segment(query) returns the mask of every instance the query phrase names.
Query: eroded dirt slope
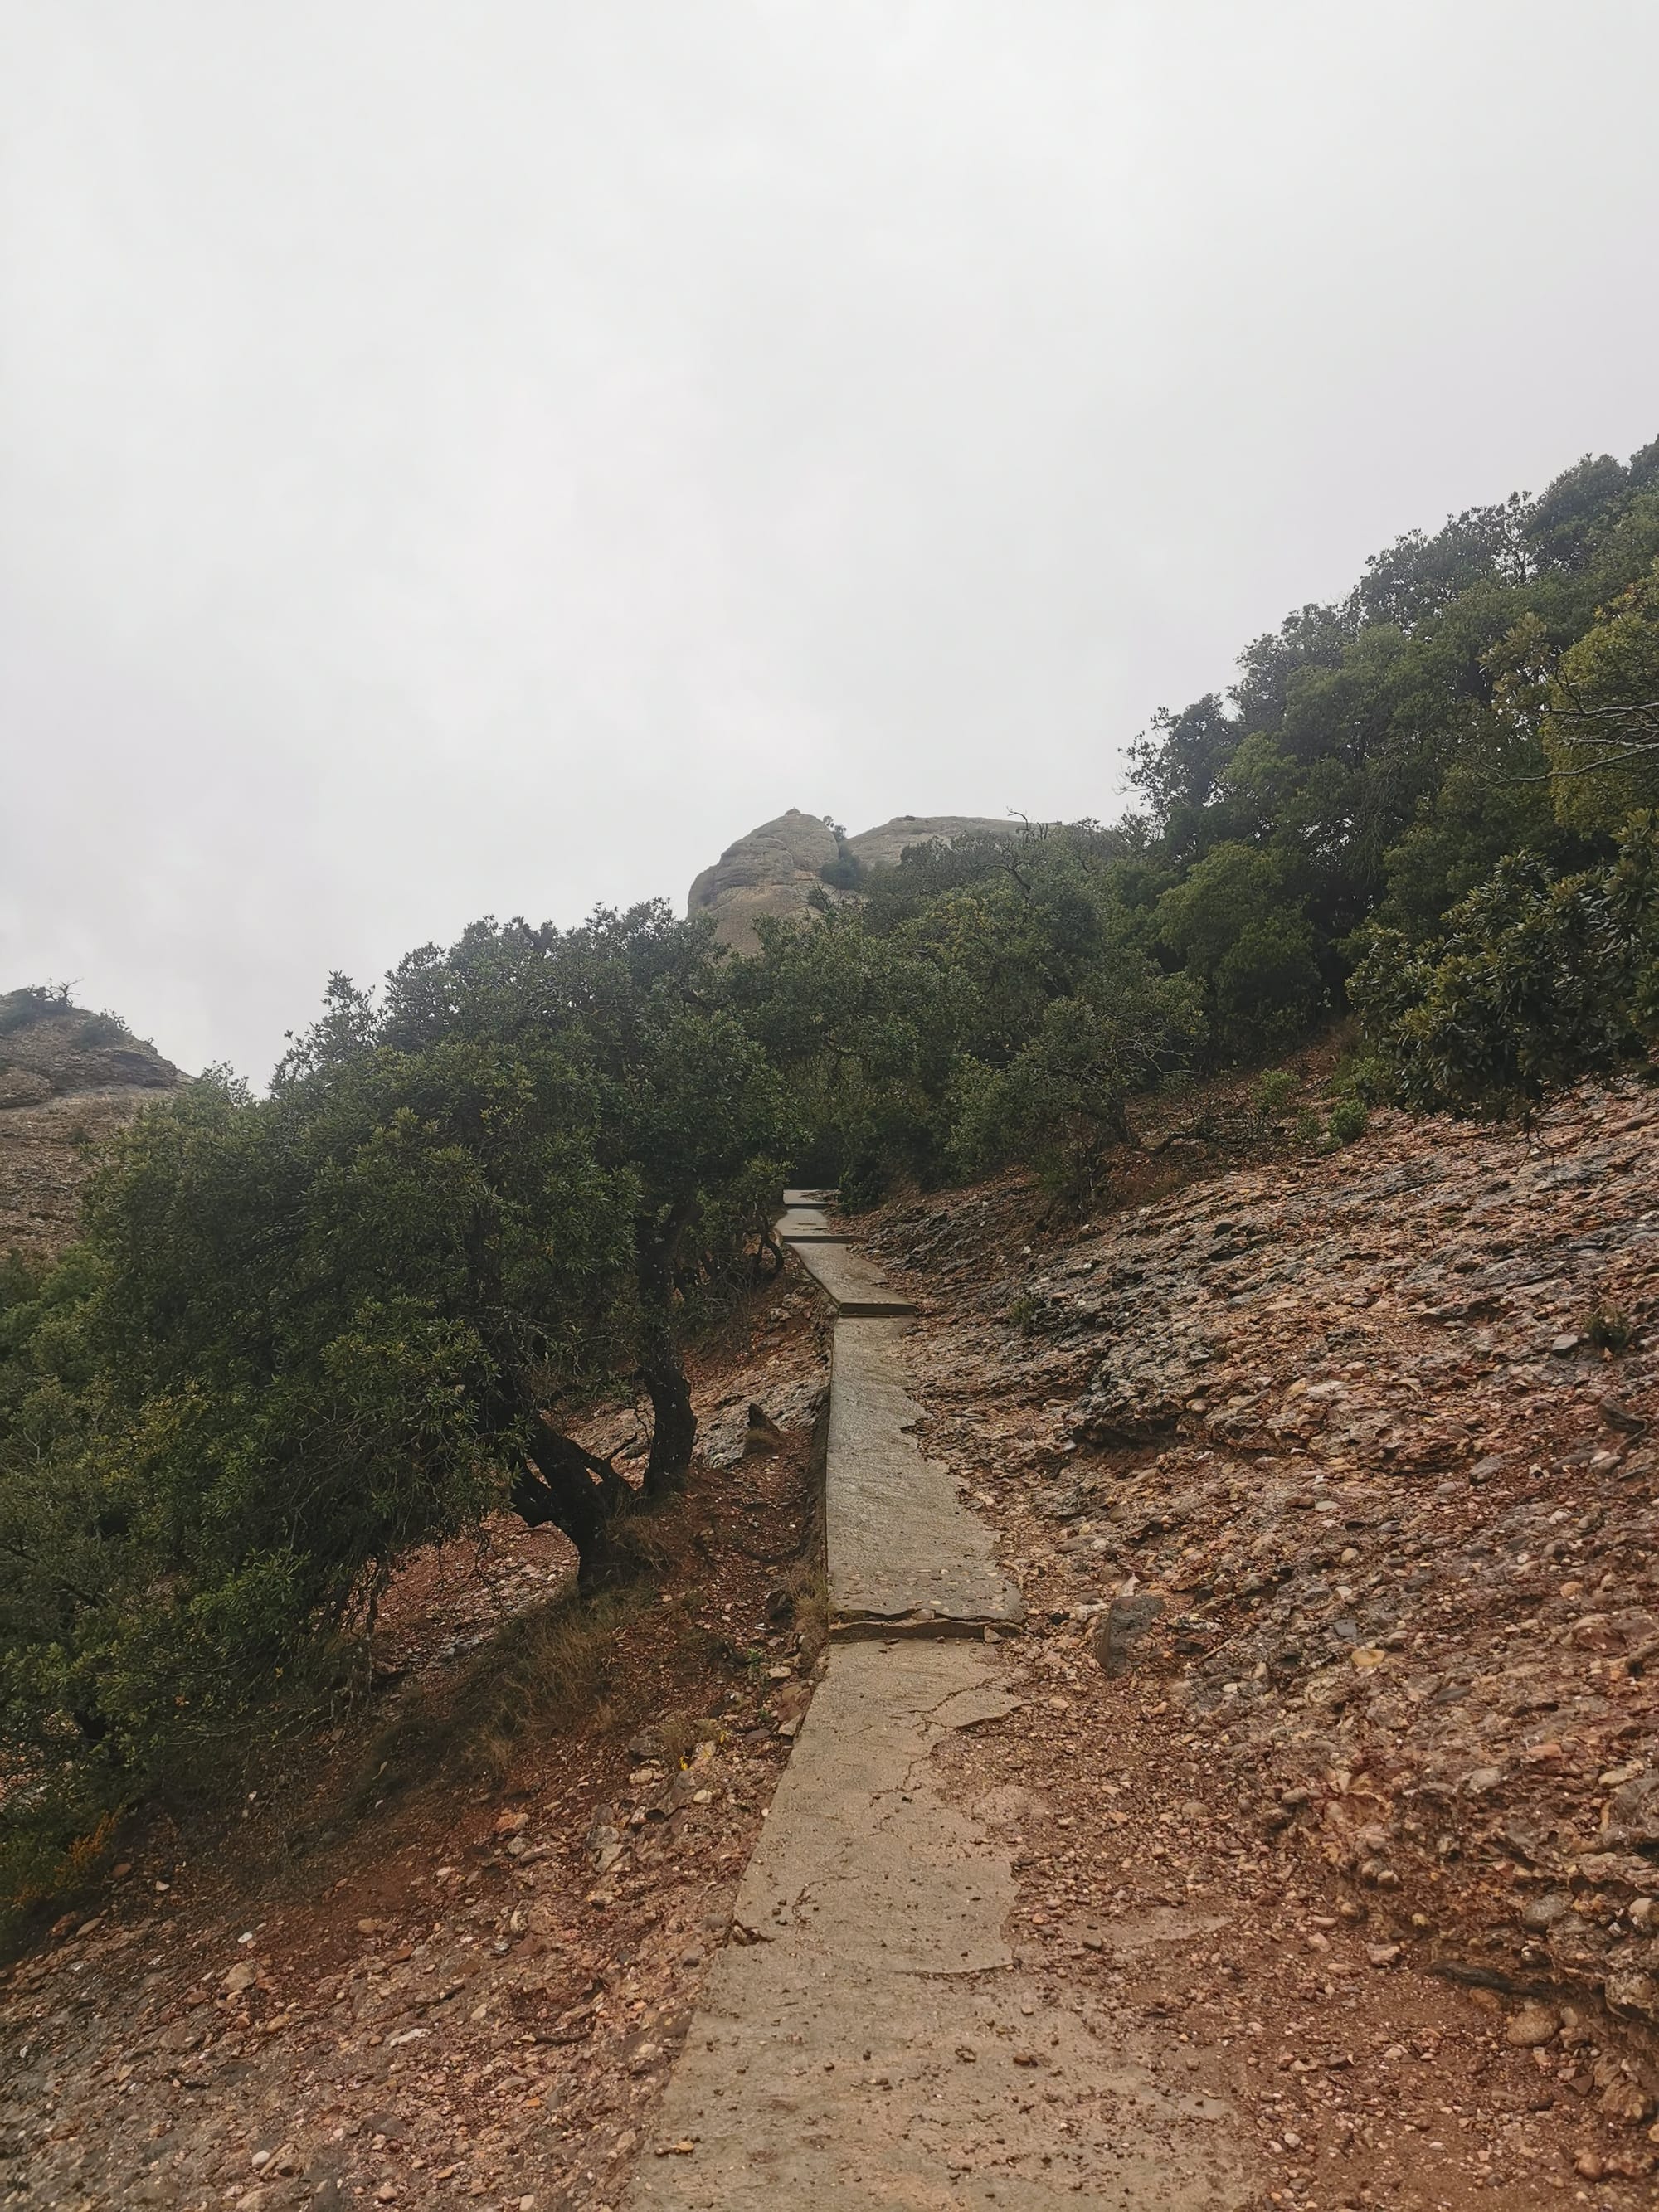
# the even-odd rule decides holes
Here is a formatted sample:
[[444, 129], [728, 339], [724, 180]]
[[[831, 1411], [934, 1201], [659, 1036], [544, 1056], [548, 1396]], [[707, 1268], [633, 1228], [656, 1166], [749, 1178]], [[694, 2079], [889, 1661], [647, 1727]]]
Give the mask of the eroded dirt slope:
[[1563, 2185], [1618, 2202], [1653, 2171], [1659, 2010], [1659, 1470], [1650, 1432], [1659, 1407], [1659, 1093], [1635, 1085], [1575, 1096], [1525, 1133], [1386, 1118], [1352, 1149], [1211, 1179], [1061, 1239], [1031, 1231], [1042, 1209], [1018, 1183], [896, 1206], [873, 1228], [872, 1248], [927, 1309], [915, 1355], [928, 1437], [995, 1520], [1032, 1615], [1026, 1658], [1048, 1687], [1047, 1725], [976, 1751], [975, 1788], [1000, 1779], [1026, 1844], [1025, 1931], [1059, 1976], [1102, 1976], [1178, 2017], [1254, 2112], [1286, 2203], [1450, 2202], [1489, 2187], [1516, 2204]]

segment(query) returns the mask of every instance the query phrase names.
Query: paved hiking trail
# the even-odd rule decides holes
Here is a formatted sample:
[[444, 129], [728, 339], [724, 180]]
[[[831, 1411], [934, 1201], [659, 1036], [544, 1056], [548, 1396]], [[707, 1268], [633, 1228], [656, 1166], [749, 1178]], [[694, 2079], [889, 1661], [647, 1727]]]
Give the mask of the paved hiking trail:
[[631, 2212], [741, 2212], [749, 2206], [1031, 2211], [1066, 2203], [1223, 2212], [1250, 2197], [1231, 2108], [1188, 2087], [1174, 2043], [1103, 2008], [1060, 2003], [1050, 1972], [1023, 1960], [1006, 1933], [1016, 1898], [1012, 1849], [954, 1793], [933, 1753], [963, 1730], [1019, 1723], [1027, 1692], [1006, 1634], [1021, 1623], [1019, 1595], [997, 1570], [989, 1529], [914, 1442], [903, 1354], [910, 1308], [836, 1229], [825, 1193], [788, 1193], [780, 1232], [837, 1309], [825, 1489], [831, 1648], [828, 1665], [737, 1898], [732, 1939], [715, 1962], [627, 2199]]

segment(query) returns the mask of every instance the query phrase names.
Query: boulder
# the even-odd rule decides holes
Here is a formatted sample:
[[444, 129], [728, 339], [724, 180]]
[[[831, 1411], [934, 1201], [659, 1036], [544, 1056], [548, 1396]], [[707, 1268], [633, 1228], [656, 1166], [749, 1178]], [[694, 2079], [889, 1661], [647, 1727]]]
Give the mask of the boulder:
[[185, 1087], [188, 1079], [149, 1045], [129, 1035], [117, 1019], [24, 990], [0, 994], [0, 1254], [14, 1249], [37, 1257], [51, 1257], [71, 1240], [78, 1227], [81, 1190], [94, 1164], [97, 1148], [144, 1107]]
[[739, 837], [692, 884], [688, 901], [688, 915], [713, 915], [718, 942], [742, 953], [754, 953], [760, 946], [754, 923], [762, 917], [796, 918], [808, 914], [815, 890], [837, 902], [857, 895], [846, 878], [859, 872], [896, 865], [905, 848], [938, 839], [945, 842], [974, 830], [1006, 832], [1009, 823], [984, 817], [954, 816], [902, 816], [843, 841], [827, 818], [793, 809]]
[[759, 950], [754, 923], [763, 916], [785, 917], [806, 913], [811, 890], [823, 887], [823, 870], [837, 860], [840, 848], [834, 830], [823, 819], [793, 809], [733, 842], [714, 865], [699, 873], [690, 891], [687, 911], [691, 919], [707, 912], [714, 915], [718, 941], [742, 952]]

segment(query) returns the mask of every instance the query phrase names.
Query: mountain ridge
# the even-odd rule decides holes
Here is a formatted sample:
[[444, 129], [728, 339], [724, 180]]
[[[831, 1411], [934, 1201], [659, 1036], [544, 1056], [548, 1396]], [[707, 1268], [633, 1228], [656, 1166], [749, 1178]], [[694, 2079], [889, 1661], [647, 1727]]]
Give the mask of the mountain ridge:
[[866, 870], [896, 865], [907, 847], [934, 841], [945, 842], [976, 832], [1002, 833], [1010, 827], [1006, 820], [963, 815], [901, 815], [849, 837], [829, 819], [792, 808], [732, 841], [717, 861], [697, 874], [687, 898], [688, 918], [708, 912], [715, 918], [717, 940], [735, 951], [750, 953], [760, 949], [755, 922], [763, 917], [787, 918], [808, 913], [810, 894], [819, 890], [836, 901], [853, 896], [858, 876]]
[[54, 1257], [76, 1234], [81, 1195], [96, 1148], [151, 1102], [185, 1089], [190, 1079], [114, 1017], [76, 1007], [54, 992], [26, 988], [0, 995], [0, 1255], [14, 1250], [40, 1260]]

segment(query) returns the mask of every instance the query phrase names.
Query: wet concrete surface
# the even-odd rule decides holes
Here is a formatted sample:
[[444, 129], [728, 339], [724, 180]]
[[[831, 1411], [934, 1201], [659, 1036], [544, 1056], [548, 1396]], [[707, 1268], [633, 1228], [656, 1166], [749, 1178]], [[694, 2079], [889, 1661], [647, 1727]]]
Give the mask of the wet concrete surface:
[[826, 1485], [830, 1601], [832, 1634], [888, 1626], [940, 1633], [1017, 1626], [1024, 1615], [1018, 1592], [996, 1566], [991, 1530], [963, 1499], [957, 1481], [945, 1467], [924, 1456], [909, 1431], [922, 1410], [908, 1395], [902, 1354], [908, 1324], [901, 1319], [841, 1319], [835, 1334]]

